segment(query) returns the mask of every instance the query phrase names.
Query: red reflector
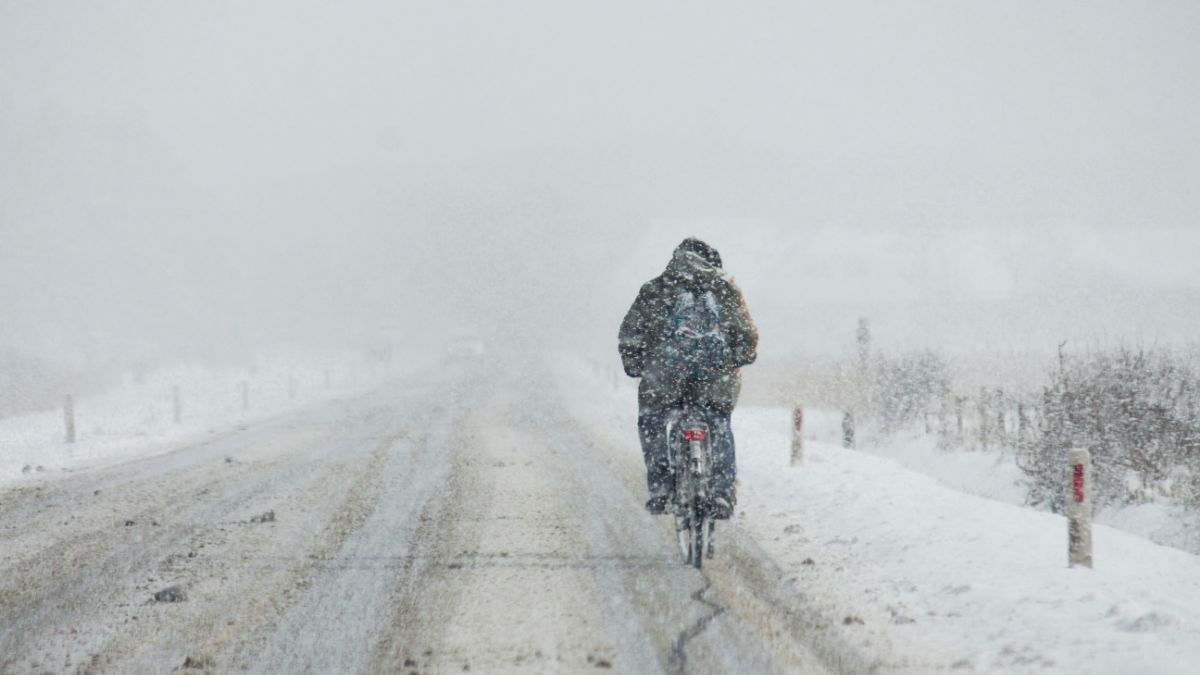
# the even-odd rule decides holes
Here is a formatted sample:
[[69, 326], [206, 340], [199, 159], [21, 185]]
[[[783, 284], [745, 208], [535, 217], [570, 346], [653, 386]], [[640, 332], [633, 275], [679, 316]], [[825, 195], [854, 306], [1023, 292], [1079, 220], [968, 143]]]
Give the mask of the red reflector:
[[1082, 464], [1075, 464], [1073, 467], [1073, 478], [1074, 498], [1076, 502], [1084, 502], [1084, 468]]
[[683, 433], [686, 440], [691, 441], [702, 441], [706, 439], [706, 431], [702, 429], [685, 429]]

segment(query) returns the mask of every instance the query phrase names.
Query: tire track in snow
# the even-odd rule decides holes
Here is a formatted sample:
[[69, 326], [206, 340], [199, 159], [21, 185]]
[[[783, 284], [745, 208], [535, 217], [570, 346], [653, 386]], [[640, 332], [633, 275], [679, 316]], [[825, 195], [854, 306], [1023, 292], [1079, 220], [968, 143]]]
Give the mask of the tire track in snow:
[[0, 605], [17, 618], [0, 630], [0, 654], [5, 655], [0, 670], [24, 661], [28, 663], [47, 661], [80, 664], [94, 660], [131, 620], [136, 622], [140, 605], [150, 595], [152, 580], [161, 580], [159, 565], [165, 557], [182, 549], [199, 528], [193, 523], [217, 520], [261, 493], [272, 481], [269, 467], [257, 467], [252, 479], [239, 483], [233, 491], [226, 478], [217, 478], [201, 483], [204, 489], [215, 490], [221, 497], [199, 502], [175, 499], [156, 491], [138, 496], [138, 500], [159, 500], [163, 502], [132, 512], [133, 527], [122, 527], [118, 519], [110, 519], [99, 529], [90, 529], [64, 538], [31, 558], [7, 569], [5, 575], [12, 584], [0, 589]]
[[[373, 445], [388, 446], [395, 438], [378, 443], [382, 430], [396, 427], [395, 406], [352, 408], [335, 403], [297, 419], [284, 420], [196, 448], [188, 446], [168, 454], [85, 471], [55, 479], [52, 503], [20, 503], [34, 495], [19, 494], [10, 506], [37, 516], [28, 529], [38, 529], [39, 520], [56, 520], [61, 512], [78, 509], [82, 518], [52, 529], [52, 538], [34, 532], [17, 534], [21, 557], [34, 567], [23, 568], [6, 544], [0, 600], [5, 615], [16, 619], [0, 624], [0, 670], [163, 671], [178, 667], [192, 652], [223, 654], [221, 646], [262, 635], [253, 628], [262, 615], [273, 616], [299, 595], [292, 568], [268, 570], [252, 568], [269, 550], [306, 551], [317, 532], [309, 519], [333, 512], [356, 479], [376, 473], [365, 459]], [[172, 581], [183, 582], [189, 591], [187, 603], [148, 604], [149, 593]], [[271, 524], [247, 525], [248, 517], [271, 507], [283, 516]], [[98, 496], [89, 487], [96, 482], [116, 486]], [[222, 458], [230, 450], [240, 461], [228, 465]], [[134, 528], [121, 527], [120, 518], [133, 516]], [[33, 602], [22, 602], [15, 593], [27, 593]], [[233, 659], [217, 663], [226, 670]]]
[[446, 491], [427, 507], [410, 549], [413, 557], [405, 562], [406, 577], [395, 600], [390, 633], [379, 643], [370, 671], [437, 672], [469, 670], [489, 672], [573, 672], [611, 662], [613, 652], [603, 643], [602, 619], [588, 580], [595, 564], [621, 564], [618, 560], [593, 561], [579, 555], [578, 517], [570, 501], [548, 474], [537, 444], [528, 442], [512, 425], [514, 407], [507, 391], [494, 391], [462, 424], [454, 444], [453, 467]]
[[391, 599], [404, 574], [391, 574], [385, 567], [356, 565], [355, 561], [405, 558], [427, 504], [444, 488], [450, 467], [446, 441], [461, 411], [457, 400], [447, 405], [413, 411], [407, 417], [420, 429], [418, 438], [404, 445], [405, 453], [383, 452], [378, 466], [370, 468], [371, 490], [352, 492], [345, 526], [309, 567], [312, 574], [301, 597], [290, 605], [267, 634], [262, 649], [242, 660], [243, 666], [253, 670], [279, 672], [365, 672], [386, 628]]
[[349, 484], [337, 483], [342, 492], [335, 508], [329, 512], [319, 532], [303, 543], [293, 543], [294, 554], [285, 558], [288, 563], [280, 568], [276, 565], [278, 558], [257, 558], [251, 557], [247, 570], [253, 574], [256, 581], [249, 595], [240, 597], [228, 591], [223, 595], [231, 601], [220, 604], [225, 618], [207, 638], [190, 645], [193, 652], [209, 656], [224, 669], [247, 668], [254, 664], [272, 636], [278, 632], [280, 619], [301, 599], [303, 591], [311, 586], [321, 572], [325, 561], [336, 556], [337, 551], [361, 524], [360, 514], [367, 508], [377, 491], [381, 475], [380, 468], [391, 449], [405, 438], [406, 431], [398, 431], [378, 443], [372, 451], [369, 460], [360, 466]]

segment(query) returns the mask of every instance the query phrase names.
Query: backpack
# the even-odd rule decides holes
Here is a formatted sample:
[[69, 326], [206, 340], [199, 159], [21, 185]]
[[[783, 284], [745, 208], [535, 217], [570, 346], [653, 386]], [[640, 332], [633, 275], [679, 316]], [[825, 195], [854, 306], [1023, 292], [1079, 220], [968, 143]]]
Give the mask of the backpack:
[[663, 344], [663, 363], [665, 372], [680, 379], [694, 380], [714, 378], [725, 365], [728, 358], [728, 351], [719, 302], [711, 290], [701, 292], [682, 290], [675, 297], [666, 326], [666, 334]]

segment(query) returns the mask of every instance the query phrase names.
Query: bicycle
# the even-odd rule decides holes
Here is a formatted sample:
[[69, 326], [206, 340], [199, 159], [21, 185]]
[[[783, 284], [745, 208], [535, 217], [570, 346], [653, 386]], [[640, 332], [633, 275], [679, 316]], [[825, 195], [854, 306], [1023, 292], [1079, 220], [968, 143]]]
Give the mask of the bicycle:
[[702, 567], [702, 560], [713, 556], [714, 510], [712, 485], [713, 465], [710, 429], [704, 412], [686, 403], [681, 410], [667, 421], [668, 461], [675, 479], [675, 488], [673, 509], [678, 543], [684, 562], [698, 569]]

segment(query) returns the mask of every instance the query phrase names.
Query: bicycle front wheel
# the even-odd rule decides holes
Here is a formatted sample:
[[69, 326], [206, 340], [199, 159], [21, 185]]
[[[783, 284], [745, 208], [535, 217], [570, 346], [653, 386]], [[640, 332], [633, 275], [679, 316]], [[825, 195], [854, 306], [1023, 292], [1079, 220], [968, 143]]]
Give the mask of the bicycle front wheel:
[[708, 518], [698, 518], [692, 517], [689, 529], [690, 542], [689, 553], [689, 562], [697, 569], [701, 569], [705, 555], [706, 544], [708, 539]]
[[682, 559], [685, 564], [691, 562], [691, 529], [683, 516], [675, 515], [678, 548]]

